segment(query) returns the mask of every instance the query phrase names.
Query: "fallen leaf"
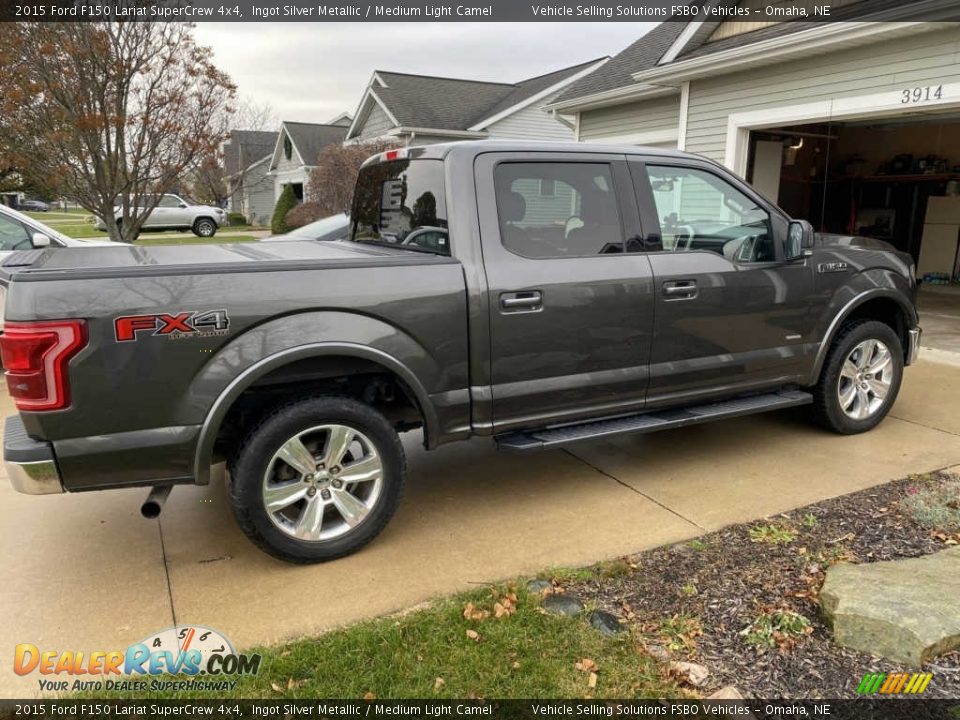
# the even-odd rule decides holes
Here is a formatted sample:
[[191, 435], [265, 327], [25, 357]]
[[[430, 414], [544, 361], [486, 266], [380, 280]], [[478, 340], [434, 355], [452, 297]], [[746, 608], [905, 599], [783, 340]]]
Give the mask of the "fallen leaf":
[[285, 692], [283, 688], [278, 684], [274, 682], [270, 683], [272, 689], [276, 692], [282, 694]]
[[513, 669], [520, 669], [521, 665], [522, 664], [518, 661], [514, 661], [512, 665]]
[[280, 657], [283, 658], [287, 657], [291, 655], [291, 651], [287, 650], [281, 652]]
[[591, 672], [596, 670], [597, 666], [595, 662], [591, 659], [587, 658], [583, 658], [575, 664], [576, 669], [585, 672]]
[[368, 691], [363, 695], [363, 699], [366, 700], [372, 700], [376, 699], [377, 696], [372, 692]]
[[596, 687], [597, 683], [598, 676], [596, 672], [590, 672], [588, 683], [588, 687], [592, 689]]
[[469, 628], [466, 632], [466, 636], [470, 639], [479, 642], [480, 636], [478, 632]]
[[472, 602], [468, 602], [463, 611], [463, 617], [468, 620], [482, 620], [490, 616], [489, 611], [475, 608]]
[[437, 691], [445, 685], [445, 680], [441, 677], [437, 677], [435, 680], [434, 687], [434, 691]]

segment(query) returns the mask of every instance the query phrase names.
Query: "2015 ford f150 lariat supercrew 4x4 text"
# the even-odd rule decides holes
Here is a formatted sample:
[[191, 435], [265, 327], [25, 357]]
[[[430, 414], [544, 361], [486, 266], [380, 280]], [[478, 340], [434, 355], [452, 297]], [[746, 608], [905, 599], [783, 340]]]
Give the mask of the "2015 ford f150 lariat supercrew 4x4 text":
[[406, 459], [397, 432], [421, 428], [427, 449], [474, 436], [491, 435], [502, 449], [524, 451], [623, 433], [644, 432], [805, 404], [825, 427], [844, 434], [868, 431], [887, 415], [920, 342], [913, 260], [881, 240], [815, 234], [809, 223], [793, 220], [718, 164], [679, 152], [632, 147], [485, 140], [388, 151], [367, 161], [359, 174], [347, 239], [185, 247], [118, 247], [24, 251], [5, 260], [0, 277], [7, 290], [2, 352], [8, 385], [20, 413], [6, 420], [4, 450], [9, 477], [18, 491], [40, 493], [151, 486], [144, 512], [153, 515], [175, 483], [208, 484], [213, 463], [226, 460], [233, 513], [249, 539], [271, 554], [295, 562], [323, 561], [352, 553], [376, 536], [392, 516], [403, 492]]

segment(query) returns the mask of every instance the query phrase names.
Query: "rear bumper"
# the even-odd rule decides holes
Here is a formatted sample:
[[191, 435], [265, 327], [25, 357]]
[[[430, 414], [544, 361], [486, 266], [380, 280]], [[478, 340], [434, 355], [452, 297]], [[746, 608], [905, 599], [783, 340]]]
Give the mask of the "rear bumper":
[[918, 358], [919, 354], [919, 350], [922, 332], [921, 328], [919, 326], [908, 330], [908, 345], [905, 360], [905, 365], [912, 365]]
[[34, 495], [60, 493], [64, 491], [52, 446], [48, 443], [35, 440], [29, 437], [19, 416], [15, 415], [6, 418], [4, 425], [4, 463], [7, 474], [15, 490], [22, 493]]

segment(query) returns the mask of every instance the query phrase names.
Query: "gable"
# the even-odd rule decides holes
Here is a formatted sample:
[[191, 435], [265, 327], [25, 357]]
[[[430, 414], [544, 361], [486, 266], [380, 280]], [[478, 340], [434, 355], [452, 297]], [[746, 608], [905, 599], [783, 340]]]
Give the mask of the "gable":
[[270, 165], [270, 170], [285, 170], [297, 168], [303, 166], [303, 160], [300, 155], [298, 150], [285, 126], [283, 126], [279, 134]]
[[384, 135], [390, 130], [396, 126], [386, 113], [376, 102], [372, 102], [371, 106], [362, 125], [356, 129], [353, 136], [363, 140], [379, 137]]

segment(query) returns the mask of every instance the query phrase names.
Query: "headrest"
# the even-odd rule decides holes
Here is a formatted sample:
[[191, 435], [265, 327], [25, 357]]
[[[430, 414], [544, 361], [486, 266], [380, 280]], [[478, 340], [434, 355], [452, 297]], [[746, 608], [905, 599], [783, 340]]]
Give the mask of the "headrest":
[[515, 191], [511, 191], [500, 198], [501, 205], [500, 209], [501, 219], [505, 222], [517, 222], [523, 219], [526, 213], [526, 202], [524, 197], [519, 193]]

